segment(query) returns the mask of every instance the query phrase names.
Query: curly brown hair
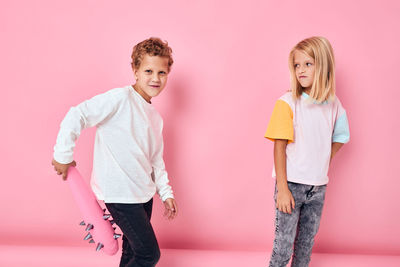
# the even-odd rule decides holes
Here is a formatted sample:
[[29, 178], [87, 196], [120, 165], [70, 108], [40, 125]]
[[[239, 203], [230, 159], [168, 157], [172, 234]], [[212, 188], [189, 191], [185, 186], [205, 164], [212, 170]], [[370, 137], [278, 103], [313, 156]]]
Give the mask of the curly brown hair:
[[132, 60], [131, 64], [133, 69], [137, 69], [139, 68], [145, 54], [152, 56], [159, 56], [168, 58], [168, 70], [169, 72], [173, 63], [172, 53], [172, 49], [168, 45], [167, 41], [163, 42], [160, 38], [154, 37], [145, 40], [135, 45], [131, 56]]

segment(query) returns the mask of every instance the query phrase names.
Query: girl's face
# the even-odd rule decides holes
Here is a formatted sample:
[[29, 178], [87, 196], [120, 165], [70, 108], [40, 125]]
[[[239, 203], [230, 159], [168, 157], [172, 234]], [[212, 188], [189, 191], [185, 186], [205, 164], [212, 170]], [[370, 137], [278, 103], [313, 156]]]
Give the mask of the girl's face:
[[294, 53], [294, 65], [296, 77], [301, 86], [302, 86], [307, 93], [309, 93], [311, 89], [314, 79], [315, 68], [314, 59], [305, 53], [301, 51], [296, 50]]
[[136, 84], [133, 87], [146, 101], [150, 103], [152, 97], [157, 96], [164, 88], [167, 82], [168, 72], [168, 58], [164, 57], [156, 56], [151, 56], [146, 54], [143, 58], [139, 68], [134, 70], [134, 75], [136, 80]]

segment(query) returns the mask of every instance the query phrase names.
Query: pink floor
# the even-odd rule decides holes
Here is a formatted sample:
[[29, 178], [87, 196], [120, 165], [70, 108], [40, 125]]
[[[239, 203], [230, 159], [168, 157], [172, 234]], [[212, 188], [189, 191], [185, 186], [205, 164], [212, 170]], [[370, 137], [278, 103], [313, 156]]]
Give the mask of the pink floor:
[[[118, 266], [119, 254], [112, 256], [108, 256], [103, 253], [99, 253], [88, 247], [38, 247], [16, 246], [0, 246], [0, 267], [20, 267], [24, 266], [37, 267], [93, 267], [107, 267]], [[224, 251], [175, 250], [165, 248], [162, 252], [162, 257], [157, 267], [239, 267], [267, 266], [267, 260], [270, 253], [262, 252]], [[329, 254], [314, 254], [311, 262], [310, 267], [390, 267], [400, 267], [400, 256], [349, 255]]]

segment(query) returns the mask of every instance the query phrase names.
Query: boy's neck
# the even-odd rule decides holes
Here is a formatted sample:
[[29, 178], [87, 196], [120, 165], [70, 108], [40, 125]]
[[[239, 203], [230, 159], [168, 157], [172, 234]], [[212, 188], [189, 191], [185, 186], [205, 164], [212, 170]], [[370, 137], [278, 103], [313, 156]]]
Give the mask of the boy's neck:
[[151, 98], [153, 98], [149, 96], [141, 89], [135, 84], [131, 86], [133, 87], [133, 89], [147, 102], [150, 104], [151, 104]]

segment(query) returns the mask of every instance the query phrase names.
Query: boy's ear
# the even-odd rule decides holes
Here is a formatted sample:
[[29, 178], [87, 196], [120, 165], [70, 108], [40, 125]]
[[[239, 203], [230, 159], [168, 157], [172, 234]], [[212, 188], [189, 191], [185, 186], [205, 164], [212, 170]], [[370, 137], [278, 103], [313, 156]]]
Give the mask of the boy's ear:
[[135, 80], [139, 79], [137, 77], [137, 71], [132, 61], [131, 65]]

